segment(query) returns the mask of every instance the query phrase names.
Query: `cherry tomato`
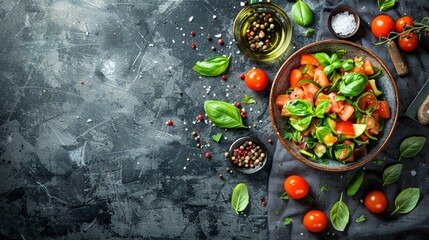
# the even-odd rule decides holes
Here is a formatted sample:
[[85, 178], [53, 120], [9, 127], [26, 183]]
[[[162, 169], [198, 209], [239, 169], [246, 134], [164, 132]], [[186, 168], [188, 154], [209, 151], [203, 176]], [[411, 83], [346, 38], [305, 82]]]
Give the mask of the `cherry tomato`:
[[395, 30], [395, 23], [391, 17], [387, 15], [380, 15], [376, 17], [375, 17], [372, 22], [371, 25], [371, 30], [375, 37], [380, 38], [380, 36], [385, 38], [388, 37], [389, 33]]
[[291, 100], [289, 95], [287, 94], [281, 94], [276, 97], [276, 106], [280, 108], [283, 108], [286, 103], [287, 102]]
[[384, 211], [386, 209], [387, 205], [387, 199], [384, 193], [376, 190], [371, 192], [366, 195], [364, 202], [365, 207], [372, 213], [380, 213]]
[[418, 44], [418, 39], [416, 35], [414, 33], [410, 32], [408, 33], [404, 33], [399, 37], [398, 42], [400, 48], [405, 51], [412, 51], [416, 49]]
[[310, 54], [305, 53], [300, 56], [300, 64], [303, 65], [312, 65], [319, 66], [320, 64], [318, 60], [313, 56]]
[[303, 178], [299, 176], [295, 175], [292, 175], [287, 178], [286, 179], [284, 183], [284, 188], [289, 197], [293, 199], [300, 199], [306, 196], [309, 190], [309, 187], [307, 181]]
[[323, 231], [326, 227], [328, 223], [328, 219], [325, 213], [321, 211], [317, 210], [310, 210], [310, 211], [306, 213], [303, 219], [303, 224], [306, 229], [311, 232], [319, 232]]
[[250, 70], [246, 73], [245, 80], [244, 80], [247, 87], [254, 91], [260, 91], [264, 90], [268, 83], [269, 82], [268, 77], [264, 71], [260, 69], [255, 68]]
[[289, 79], [290, 83], [290, 87], [295, 87], [298, 82], [303, 79], [303, 76], [300, 70], [298, 69], [293, 69], [290, 73]]
[[406, 26], [410, 26], [410, 27], [414, 26], [413, 19], [409, 16], [404, 16], [400, 18], [396, 21], [395, 30], [399, 33], [404, 31]]

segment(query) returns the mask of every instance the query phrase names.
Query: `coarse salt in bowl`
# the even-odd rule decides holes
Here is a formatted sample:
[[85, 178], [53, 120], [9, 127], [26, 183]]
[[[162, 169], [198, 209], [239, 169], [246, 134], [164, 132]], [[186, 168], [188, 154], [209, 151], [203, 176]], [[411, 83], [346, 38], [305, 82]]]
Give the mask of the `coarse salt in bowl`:
[[336, 37], [344, 39], [352, 37], [358, 30], [360, 24], [360, 20], [358, 15], [355, 10], [349, 7], [345, 6], [340, 6], [332, 10], [328, 18], [328, 27], [331, 33]]

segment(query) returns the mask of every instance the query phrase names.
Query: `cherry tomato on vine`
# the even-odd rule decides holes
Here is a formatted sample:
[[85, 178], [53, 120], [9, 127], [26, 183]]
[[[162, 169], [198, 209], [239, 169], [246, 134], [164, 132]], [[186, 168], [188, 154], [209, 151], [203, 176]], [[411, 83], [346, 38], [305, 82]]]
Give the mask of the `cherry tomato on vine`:
[[398, 44], [401, 49], [408, 52], [416, 49], [418, 45], [418, 39], [416, 35], [414, 33], [411, 32], [407, 33], [402, 33], [398, 40]]
[[249, 70], [246, 75], [244, 80], [247, 87], [254, 91], [260, 91], [264, 90], [268, 83], [269, 82], [267, 74], [262, 70], [257, 68], [252, 68], [254, 69]]
[[403, 16], [396, 21], [396, 25], [395, 26], [396, 32], [400, 33], [404, 31], [406, 26], [410, 26], [410, 27], [414, 26], [413, 19], [409, 16]]
[[311, 232], [319, 232], [323, 231], [326, 227], [328, 223], [328, 219], [325, 213], [321, 211], [317, 210], [310, 210], [310, 211], [306, 213], [303, 219], [303, 224], [306, 229]]
[[385, 38], [388, 37], [389, 33], [395, 30], [395, 23], [391, 17], [387, 15], [380, 15], [376, 17], [375, 17], [372, 22], [371, 25], [371, 30], [375, 37], [380, 38], [380, 36]]
[[365, 207], [372, 213], [376, 213], [375, 214], [383, 212], [386, 209], [387, 205], [387, 199], [384, 193], [380, 191], [374, 190], [376, 191], [372, 191], [366, 195], [364, 202]]
[[299, 199], [304, 198], [307, 194], [309, 190], [309, 186], [306, 180], [302, 177], [296, 175], [292, 175], [287, 178], [286, 179], [284, 183], [284, 188], [289, 197], [293, 199]]

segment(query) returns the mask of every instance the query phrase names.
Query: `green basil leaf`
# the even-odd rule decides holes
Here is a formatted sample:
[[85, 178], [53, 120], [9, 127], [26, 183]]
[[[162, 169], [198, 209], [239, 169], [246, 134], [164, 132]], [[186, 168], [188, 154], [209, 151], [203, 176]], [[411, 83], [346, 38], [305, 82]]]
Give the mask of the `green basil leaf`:
[[287, 216], [284, 220], [284, 225], [288, 225], [291, 224], [292, 220], [292, 218], [288, 217]]
[[385, 169], [383, 173], [383, 185], [391, 184], [397, 181], [399, 178], [401, 174], [403, 166], [402, 164], [395, 164]]
[[284, 200], [288, 200], [289, 198], [286, 192], [284, 192], [280, 197], [280, 199]]
[[346, 97], [344, 96], [338, 95], [335, 97], [335, 101], [342, 101], [346, 100]]
[[237, 214], [245, 210], [249, 202], [249, 198], [248, 189], [246, 185], [242, 183], [239, 183], [234, 187], [231, 200], [232, 206]]
[[287, 102], [284, 107], [291, 115], [296, 116], [305, 116], [313, 113], [312, 105], [308, 101], [299, 99], [295, 99]]
[[323, 52], [318, 52], [320, 53], [315, 53], [311, 55], [313, 56], [318, 60], [321, 65], [325, 67], [331, 64], [329, 55]]
[[292, 7], [291, 9], [292, 17], [297, 24], [303, 27], [305, 27], [310, 26], [313, 22], [313, 14], [311, 10], [308, 5], [304, 2], [300, 0], [298, 0]]
[[341, 58], [348, 52], [344, 49], [338, 49], [340, 50], [336, 50], [335, 53], [336, 55], [337, 53], [338, 58], [342, 59]]
[[359, 57], [359, 59], [358, 57], [356, 62], [354, 62], [356, 66], [360, 68], [361, 67], [363, 66], [364, 62], [362, 58], [363, 57]]
[[314, 33], [315, 35], [315, 30], [312, 28], [310, 28], [306, 30], [305, 35], [306, 36], [308, 37], [313, 35]]
[[397, 212], [401, 214], [405, 214], [408, 213], [413, 210], [416, 206], [420, 197], [420, 189], [418, 188], [409, 188], [405, 189], [399, 193], [395, 200], [395, 210], [391, 213], [392, 215]]
[[347, 225], [349, 221], [349, 217], [350, 215], [348, 206], [342, 200], [343, 193], [341, 193], [340, 200], [333, 205], [330, 211], [330, 219], [333, 226], [336, 230], [340, 231], [344, 231], [344, 230]]
[[326, 185], [322, 185], [321, 187], [321, 191], [324, 192], [328, 192], [329, 190], [328, 185], [324, 184]]
[[208, 76], [210, 77], [217, 76], [223, 73], [227, 68], [230, 62], [231, 57], [231, 53], [228, 57], [221, 56], [210, 58], [200, 62], [198, 62], [194, 65], [193, 70], [204, 76]]
[[212, 135], [212, 139], [216, 142], [219, 142], [222, 136], [222, 133], [216, 133], [218, 134]]
[[[332, 136], [332, 133], [329, 127], [327, 126], [317, 126], [315, 132], [316, 137], [319, 141], [320, 142], [325, 143], [324, 138], [324, 137], [328, 135]], [[329, 146], [331, 146], [331, 143], [330, 145], [326, 144]]]
[[338, 60], [332, 63], [332, 64], [335, 69], [337, 69], [342, 67], [342, 62]]
[[409, 137], [402, 141], [400, 145], [400, 158], [403, 157], [413, 157], [417, 155], [422, 149], [425, 144], [426, 140], [426, 137], [420, 136], [411, 136], [413, 137]]
[[251, 97], [250, 97], [246, 94], [245, 93], [242, 99], [242, 103], [245, 104], [253, 104], [257, 102]]
[[364, 177], [364, 172], [363, 168], [360, 168], [359, 170], [354, 173], [348, 181], [347, 183], [346, 192], [348, 196], [352, 196], [356, 194], [360, 187], [363, 181]]
[[389, 10], [394, 7], [395, 3], [395, 0], [377, 0], [377, 1], [380, 11], [385, 11]]
[[243, 124], [239, 109], [229, 103], [221, 101], [211, 100], [207, 100], [204, 104], [204, 108], [207, 115], [214, 124], [221, 128], [249, 128]]
[[350, 73], [343, 76], [343, 81], [341, 81], [339, 89], [339, 92], [346, 96], [352, 97], [355, 96], [359, 95], [364, 89], [368, 80], [367, 76], [364, 75], [359, 73]]
[[320, 118], [324, 118], [325, 110], [328, 108], [331, 101], [332, 100], [330, 100], [324, 99], [326, 100], [321, 100], [316, 108], [315, 112], [317, 117]]
[[301, 72], [303, 75], [307, 73], [309, 69], [310, 68], [306, 65], [305, 65]]
[[361, 214], [356, 220], [357, 223], [364, 222], [366, 219], [365, 215]]
[[332, 65], [329, 65], [325, 67], [324, 68], [324, 72], [327, 76], [328, 75], [332, 73], [334, 69], [334, 65], [330, 64]]
[[345, 71], [349, 71], [353, 69], [354, 67], [354, 61], [351, 59], [346, 59], [348, 60], [344, 60], [342, 63], [342, 67], [343, 67]]
[[332, 55], [330, 59], [331, 64], [337, 61], [338, 61], [338, 57], [336, 53], [332, 54]]

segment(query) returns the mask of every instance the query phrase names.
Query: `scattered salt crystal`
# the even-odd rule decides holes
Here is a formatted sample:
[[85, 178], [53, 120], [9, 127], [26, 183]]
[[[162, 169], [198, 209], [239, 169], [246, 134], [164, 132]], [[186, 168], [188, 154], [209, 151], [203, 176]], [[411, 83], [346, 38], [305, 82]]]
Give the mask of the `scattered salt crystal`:
[[413, 168], [410, 172], [411, 176], [415, 176], [416, 174], [416, 172]]
[[186, 170], [186, 166], [182, 168], [184, 169], [185, 170]]
[[217, 38], [221, 38], [222, 36], [222, 34], [216, 34], [215, 37]]
[[356, 28], [356, 24], [354, 16], [347, 11], [336, 14], [332, 19], [331, 24], [333, 31], [338, 34], [343, 36], [351, 34], [355, 29]]
[[175, 40], [173, 38], [172, 41], [173, 45], [175, 42]]
[[202, 30], [205, 28], [201, 27], [199, 28]]
[[149, 43], [149, 47], [153, 47], [155, 45], [151, 43], [150, 45]]
[[80, 119], [80, 116], [75, 117], [78, 119]]
[[215, 15], [213, 15], [213, 19], [216, 19], [218, 17]]
[[240, 6], [243, 7], [245, 6], [245, 2], [240, 2]]
[[93, 120], [92, 119], [88, 119], [87, 122], [88, 123], [92, 122]]
[[192, 22], [193, 18], [193, 17], [192, 15], [189, 19], [189, 22]]
[[182, 36], [185, 36], [185, 33], [183, 33]]
[[89, 32], [86, 32], [85, 35], [88, 36], [89, 34]]

